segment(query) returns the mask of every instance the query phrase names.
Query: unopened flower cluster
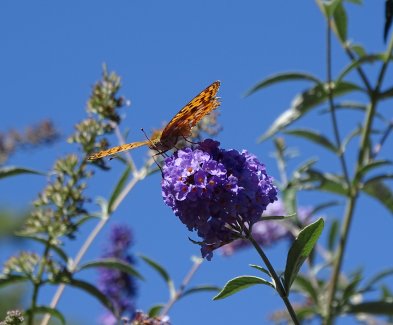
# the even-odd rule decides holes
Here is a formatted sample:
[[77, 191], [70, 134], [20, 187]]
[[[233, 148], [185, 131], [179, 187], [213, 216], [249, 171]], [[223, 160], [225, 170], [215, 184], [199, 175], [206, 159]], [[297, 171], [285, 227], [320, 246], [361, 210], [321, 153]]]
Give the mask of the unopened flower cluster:
[[[133, 278], [126, 273], [116, 269], [108, 268], [100, 268], [99, 272], [100, 276], [99, 283], [99, 288], [112, 302], [119, 315], [130, 317], [132, 317], [135, 311], [134, 300], [136, 293], [136, 285]], [[131, 231], [127, 226], [121, 225], [117, 225], [112, 228], [110, 236], [109, 244], [103, 255], [104, 258], [116, 258], [130, 264], [134, 264], [134, 260], [129, 251], [130, 247], [132, 244], [132, 235]], [[113, 325], [118, 323], [114, 315], [108, 313], [101, 318], [101, 323], [107, 325]]]
[[259, 220], [266, 207], [277, 199], [277, 190], [273, 183], [272, 179], [267, 173], [264, 165], [258, 161], [256, 157], [246, 151], [219, 149], [219, 142], [207, 139], [195, 148], [187, 148], [179, 150], [165, 160], [163, 168], [162, 193], [165, 203], [172, 208], [174, 212], [187, 227], [191, 231], [196, 231], [198, 236], [202, 238], [201, 247], [202, 256], [211, 259], [213, 250], [238, 238], [240, 228], [245, 225], [249, 227]]
[[0, 325], [14, 325], [23, 324], [24, 322], [24, 318], [21, 312], [17, 310], [13, 310], [11, 311], [7, 311], [7, 314], [4, 320], [0, 322]]
[[[270, 246], [281, 240], [293, 238], [295, 234], [293, 233], [299, 229], [297, 228], [302, 228], [310, 222], [312, 218], [311, 214], [312, 210], [309, 208], [303, 207], [299, 207], [297, 213], [297, 221], [295, 218], [286, 220], [278, 220], [280, 221], [272, 220], [262, 220], [254, 224], [252, 230], [252, 237], [262, 246]], [[237, 251], [251, 246], [250, 242], [242, 239], [238, 239], [220, 248], [223, 255], [231, 255]], [[285, 216], [287, 212], [282, 201], [279, 200], [268, 206], [263, 216]], [[298, 222], [298, 226], [294, 225]]]

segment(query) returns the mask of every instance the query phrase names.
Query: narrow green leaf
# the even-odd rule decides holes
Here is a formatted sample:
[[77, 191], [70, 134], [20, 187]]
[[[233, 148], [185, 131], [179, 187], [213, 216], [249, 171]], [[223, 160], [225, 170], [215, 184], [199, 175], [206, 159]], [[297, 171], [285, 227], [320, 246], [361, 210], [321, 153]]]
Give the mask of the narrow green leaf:
[[93, 285], [85, 281], [70, 278], [66, 280], [63, 279], [61, 282], [68, 285], [75, 287], [84, 291], [90, 295], [94, 297], [106, 308], [112, 312], [115, 316], [119, 316], [112, 303], [108, 296], [104, 294]]
[[384, 42], [386, 43], [388, 35], [393, 19], [393, 0], [385, 0], [385, 21], [383, 39], [384, 37]]
[[363, 0], [346, 0], [347, 2], [360, 5], [363, 3]]
[[336, 80], [335, 82], [338, 83], [342, 82], [343, 78], [355, 69], [364, 64], [369, 64], [373, 63], [377, 61], [381, 61], [383, 62], [385, 58], [384, 54], [379, 53], [377, 54], [373, 54], [362, 56], [358, 59], [353, 61], [347, 66], [344, 69], [339, 75]]
[[89, 262], [82, 265], [78, 268], [78, 271], [81, 271], [90, 268], [104, 267], [105, 268], [115, 269], [128, 274], [133, 277], [136, 277], [142, 280], [144, 280], [143, 276], [130, 264], [120, 259], [114, 258], [105, 258], [101, 259]]
[[[296, 96], [292, 102], [292, 106], [281, 114], [273, 123], [266, 133], [259, 138], [257, 142], [261, 142], [271, 137], [305, 115], [314, 108], [326, 101], [328, 97], [325, 84], [319, 84], [311, 88]], [[358, 91], [365, 92], [362, 88], [352, 83], [346, 82], [342, 82], [334, 86], [333, 93], [334, 96], [340, 96], [349, 92]]]
[[284, 205], [286, 208], [286, 210], [292, 214], [296, 214], [297, 212], [297, 189], [289, 185], [291, 185], [290, 183], [282, 192], [282, 194]]
[[221, 288], [217, 286], [207, 285], [199, 285], [201, 286], [196, 286], [188, 289], [183, 292], [182, 297], [188, 296], [188, 295], [201, 292], [210, 292], [214, 291], [215, 292], [220, 291]]
[[292, 214], [283, 216], [262, 216], [260, 219], [260, 221], [269, 221], [273, 220], [276, 221], [290, 219], [294, 218], [296, 215], [296, 213]]
[[213, 300], [217, 300], [225, 298], [238, 292], [254, 285], [259, 284], [267, 285], [274, 288], [273, 284], [266, 280], [262, 278], [253, 276], [240, 276], [235, 278], [234, 278], [227, 282], [219, 294], [214, 297]]
[[363, 286], [362, 291], [367, 291], [372, 290], [373, 286], [379, 281], [383, 279], [388, 276], [392, 276], [393, 274], [393, 268], [389, 268], [391, 269], [388, 269], [378, 273], [366, 282], [367, 283]]
[[[379, 178], [375, 178], [368, 180], [364, 185], [362, 189], [362, 190], [370, 196], [377, 200], [386, 208], [392, 213], [393, 213], [393, 194], [389, 187], [383, 182]], [[386, 174], [381, 176], [382, 177], [386, 178]]]
[[108, 214], [111, 214], [114, 202], [116, 201], [119, 195], [122, 191], [128, 179], [131, 172], [131, 168], [128, 164], [124, 172], [120, 178], [113, 191], [108, 202]]
[[79, 227], [83, 225], [85, 223], [91, 220], [97, 220], [97, 216], [95, 215], [85, 215], [83, 216], [79, 219], [77, 220], [79, 221], [75, 222], [75, 226], [79, 229]]
[[320, 212], [320, 211], [330, 207], [336, 206], [341, 204], [340, 202], [336, 201], [329, 201], [317, 205], [311, 210], [310, 215], [314, 216], [315, 215]]
[[21, 167], [11, 166], [7, 166], [5, 167], [0, 167], [0, 179], [3, 178], [25, 174], [46, 175], [45, 173], [35, 170], [27, 168]]
[[342, 43], [344, 43], [347, 39], [347, 15], [344, 7], [342, 3], [339, 3], [336, 8], [333, 15], [333, 19], [335, 24], [335, 28], [338, 36]]
[[331, 18], [335, 12], [336, 8], [340, 5], [342, 0], [332, 0], [328, 2], [323, 2], [323, 4], [326, 16], [328, 17], [326, 18]]
[[343, 304], [347, 304], [353, 296], [357, 294], [358, 290], [357, 289], [359, 284], [362, 279], [362, 273], [360, 272], [356, 272], [356, 273], [347, 285], [344, 287], [342, 295], [341, 300], [343, 303]]
[[66, 324], [66, 321], [62, 313], [59, 311], [57, 309], [45, 306], [37, 306], [33, 309], [29, 309], [24, 313], [28, 316], [33, 314], [49, 314], [53, 317], [57, 319], [64, 325]]
[[175, 289], [174, 284], [167, 271], [161, 265], [149, 258], [145, 256], [141, 255], [140, 258], [144, 261], [156, 271], [164, 280], [167, 283], [171, 297], [175, 294]]
[[322, 232], [324, 225], [324, 221], [321, 217], [318, 220], [302, 229], [297, 237], [293, 243], [288, 253], [286, 265], [284, 275], [284, 286], [287, 292], [288, 292], [300, 269], [300, 268], [306, 259], [310, 254], [313, 248]]
[[292, 290], [303, 293], [305, 295], [303, 296], [308, 296], [312, 299], [316, 306], [317, 304], [318, 306], [319, 297], [320, 295], [317, 290], [314, 286], [310, 278], [307, 277], [299, 274], [294, 281], [293, 285]]
[[357, 174], [356, 177], [357, 180], [361, 180], [371, 171], [375, 169], [383, 166], [392, 165], [392, 161], [386, 160], [374, 160], [376, 161], [372, 161], [367, 164], [363, 166], [359, 169]]
[[299, 72], [288, 72], [286, 73], [281, 73], [270, 76], [256, 84], [256, 85], [246, 92], [245, 96], [248, 96], [262, 89], [272, 85], [276, 83], [287, 81], [309, 81], [313, 82], [317, 84], [322, 84], [323, 82], [321, 80], [314, 76], [307, 73]]
[[308, 129], [295, 129], [291, 130], [286, 130], [284, 133], [291, 135], [297, 136], [303, 138], [312, 142], [318, 144], [334, 153], [337, 153], [338, 151], [336, 147], [330, 140], [320, 133], [314, 130]]
[[249, 265], [249, 266], [258, 270], [264, 273], [270, 277], [271, 277], [271, 276], [270, 272], [266, 269], [258, 265], [252, 264]]
[[358, 57], [361, 57], [366, 56], [367, 53], [362, 45], [358, 44], [352, 44], [352, 42], [349, 46], [350, 49], [356, 53]]
[[163, 304], [158, 304], [153, 306], [149, 309], [148, 313], [149, 317], [153, 318], [154, 317], [159, 316], [159, 315], [161, 311], [164, 306]]
[[393, 97], [393, 87], [389, 88], [386, 90], [380, 93], [380, 98], [383, 99], [389, 99], [387, 98]]
[[348, 145], [353, 138], [361, 134], [362, 130], [362, 127], [359, 127], [355, 129], [349, 134], [344, 138], [341, 144], [341, 152], [345, 153], [347, 145]]
[[2, 274], [1, 276], [0, 274], [0, 288], [3, 287], [10, 285], [16, 284], [21, 282], [28, 281], [29, 279], [29, 278], [25, 276], [17, 275], [5, 274], [7, 275]]
[[393, 315], [393, 301], [368, 301], [370, 302], [365, 302], [357, 304], [352, 304], [348, 306], [346, 312], [350, 314], [355, 314], [362, 313], [378, 315]]
[[308, 182], [314, 183], [313, 189], [317, 189], [328, 192], [344, 196], [347, 196], [348, 191], [348, 187], [345, 180], [342, 176], [328, 173], [323, 173], [318, 171], [314, 169], [307, 170], [308, 179], [303, 181]]

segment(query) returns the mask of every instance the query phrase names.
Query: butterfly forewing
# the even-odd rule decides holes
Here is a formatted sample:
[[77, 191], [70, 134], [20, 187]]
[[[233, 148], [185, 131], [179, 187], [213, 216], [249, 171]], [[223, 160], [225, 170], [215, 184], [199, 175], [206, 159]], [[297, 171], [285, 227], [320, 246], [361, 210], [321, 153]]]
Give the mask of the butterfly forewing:
[[146, 141], [136, 142], [126, 144], [110, 148], [110, 149], [100, 151], [96, 153], [92, 154], [88, 157], [88, 160], [94, 160], [108, 156], [116, 154], [123, 151], [130, 150], [150, 143], [147, 139]]
[[88, 157], [89, 160], [94, 160], [118, 153], [124, 151], [133, 149], [144, 145], [148, 145], [152, 149], [156, 150], [162, 153], [171, 149], [175, 146], [180, 137], [186, 137], [190, 135], [192, 127], [196, 125], [202, 118], [220, 105], [220, 104], [216, 95], [220, 86], [220, 82], [216, 81], [205, 89], [194, 98], [176, 114], [163, 130], [160, 136], [151, 140], [131, 143], [122, 145], [98, 152], [93, 154]]
[[173, 118], [164, 129], [161, 136], [161, 140], [165, 140], [165, 137], [177, 137], [182, 136], [186, 137], [190, 135], [192, 127], [196, 125], [203, 117], [219, 106], [219, 102], [216, 96], [220, 85], [220, 81], [216, 81], [210, 85], [194, 98], [176, 114]]

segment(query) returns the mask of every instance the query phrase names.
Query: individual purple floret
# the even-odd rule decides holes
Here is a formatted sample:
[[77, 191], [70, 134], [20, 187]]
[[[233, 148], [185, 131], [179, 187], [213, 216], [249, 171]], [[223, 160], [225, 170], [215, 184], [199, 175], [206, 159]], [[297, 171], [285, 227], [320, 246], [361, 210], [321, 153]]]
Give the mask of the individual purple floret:
[[[112, 302], [119, 315], [125, 316], [131, 318], [135, 311], [134, 300], [136, 293], [136, 285], [134, 279], [126, 273], [115, 269], [103, 268], [99, 268], [99, 288]], [[116, 258], [128, 263], [134, 264], [134, 260], [128, 251], [132, 243], [132, 232], [126, 225], [115, 225], [111, 230], [109, 244], [102, 256], [104, 258]], [[107, 325], [112, 325], [117, 324], [116, 317], [110, 313], [108, 313], [101, 318], [101, 323]]]
[[[288, 221], [277, 221], [273, 220], [265, 221], [260, 221], [254, 224], [252, 230], [252, 235], [259, 245], [267, 247], [274, 244], [283, 239], [293, 238], [293, 231], [297, 229], [293, 223], [296, 219]], [[231, 255], [240, 249], [251, 247], [251, 243], [246, 240], [238, 239], [220, 248], [223, 255]], [[283, 202], [279, 200], [268, 206], [266, 210], [263, 214], [265, 216], [283, 216], [287, 214]], [[298, 220], [303, 227], [310, 222], [312, 217], [310, 214], [312, 210], [308, 208], [299, 207], [297, 214]]]
[[207, 139], [195, 148], [187, 148], [177, 151], [170, 157], [166, 159], [163, 167], [162, 192], [165, 203], [172, 208], [174, 212], [187, 227], [191, 231], [197, 231], [198, 236], [202, 238], [201, 247], [202, 256], [211, 259], [213, 250], [236, 239], [244, 226], [249, 227], [259, 220], [267, 205], [277, 200], [277, 191], [272, 179], [266, 172], [265, 166], [258, 161], [256, 157], [244, 150], [240, 153], [236, 150], [219, 149], [219, 142]]

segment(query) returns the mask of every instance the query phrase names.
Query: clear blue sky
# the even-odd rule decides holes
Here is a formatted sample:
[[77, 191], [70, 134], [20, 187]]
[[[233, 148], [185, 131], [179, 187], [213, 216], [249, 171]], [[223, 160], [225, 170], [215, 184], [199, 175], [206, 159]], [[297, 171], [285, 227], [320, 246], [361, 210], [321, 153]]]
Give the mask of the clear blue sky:
[[[325, 22], [314, 2], [310, 1], [201, 0], [197, 1], [89, 1], [58, 2], [32, 1], [1, 1], [0, 6], [0, 90], [1, 131], [25, 127], [46, 118], [51, 118], [64, 135], [59, 143], [44, 149], [17, 153], [9, 164], [47, 170], [52, 166], [54, 160], [75, 150], [75, 146], [68, 145], [65, 140], [73, 131], [73, 125], [85, 117], [84, 108], [92, 86], [100, 77], [102, 62], [122, 76], [123, 87], [120, 93], [133, 102], [122, 125], [130, 130], [129, 140], [141, 140], [140, 128], [150, 129], [161, 126], [163, 121], [167, 121], [190, 99], [211, 82], [221, 80], [220, 96], [222, 100], [220, 122], [225, 130], [217, 137], [225, 148], [247, 149], [257, 155], [274, 177], [278, 177], [275, 161], [271, 158], [272, 142], [256, 144], [256, 138], [267, 129], [277, 115], [288, 107], [295, 94], [305, 88], [307, 84], [287, 83], [246, 98], [242, 95], [258, 81], [274, 73], [290, 70], [307, 71], [325, 79]], [[111, 223], [125, 222], [133, 228], [136, 242], [135, 249], [165, 265], [178, 285], [191, 265], [190, 256], [200, 251], [186, 239], [190, 234], [163, 203], [160, 193], [160, 175], [156, 174], [139, 184], [116, 212]], [[211, 294], [193, 295], [175, 305], [171, 312], [172, 324], [264, 324], [268, 313], [284, 306], [277, 295], [267, 287], [255, 287], [222, 301], [211, 302]], [[372, 274], [383, 267], [392, 267], [392, 260], [374, 253], [378, 247], [393, 247], [391, 215], [372, 200], [363, 197], [354, 223], [344, 265], [348, 272], [363, 266], [366, 275]], [[374, 52], [382, 51], [384, 47], [382, 40], [384, 0], [375, 0], [360, 6], [349, 5], [349, 37]], [[243, 274], [256, 274], [247, 264], [260, 263], [254, 251], [245, 251], [231, 258], [216, 255], [211, 262], [204, 263], [191, 284], [207, 283], [221, 285], [232, 277]], [[21, 210], [34, 199], [46, 182], [37, 176], [14, 177], [0, 183], [0, 205]], [[67, 316], [91, 324], [96, 322], [101, 312], [101, 306], [91, 298], [78, 291], [67, 289], [59, 307]], [[138, 267], [149, 281], [140, 285], [138, 307], [145, 310], [154, 304], [167, 301], [168, 295], [161, 280], [141, 262]], [[89, 195], [107, 197], [122, 172], [121, 165], [114, 161], [109, 173], [98, 173], [89, 188]], [[288, 143], [298, 148], [303, 155], [293, 162], [294, 167], [310, 156], [322, 158], [321, 167], [334, 169], [338, 162], [325, 152], [320, 152], [309, 143], [289, 138]], [[312, 114], [298, 124], [312, 126], [324, 132], [331, 132], [326, 116]], [[278, 269], [284, 268], [287, 245], [282, 244], [266, 251]], [[109, 227], [97, 240], [84, 260], [92, 259], [100, 255]], [[348, 60], [334, 41], [334, 73], [338, 72]], [[339, 122], [348, 129], [361, 121], [361, 114], [342, 114]], [[312, 205], [330, 198], [306, 193], [300, 196], [300, 205]], [[139, 163], [144, 161], [146, 150], [140, 149], [132, 153]], [[327, 219], [341, 215], [341, 209], [327, 211]], [[41, 303], [49, 302], [51, 291], [42, 296]], [[70, 245], [73, 254], [82, 241]], [[387, 144], [384, 154], [392, 156], [392, 151]], [[81, 238], [89, 234], [87, 229], [81, 232]], [[95, 275], [90, 273], [86, 276], [93, 282]], [[7, 257], [2, 253], [1, 262]]]

